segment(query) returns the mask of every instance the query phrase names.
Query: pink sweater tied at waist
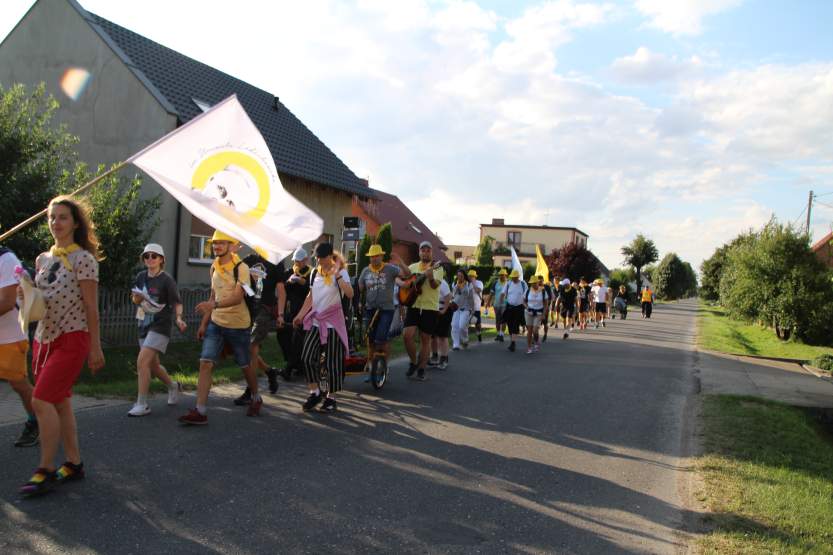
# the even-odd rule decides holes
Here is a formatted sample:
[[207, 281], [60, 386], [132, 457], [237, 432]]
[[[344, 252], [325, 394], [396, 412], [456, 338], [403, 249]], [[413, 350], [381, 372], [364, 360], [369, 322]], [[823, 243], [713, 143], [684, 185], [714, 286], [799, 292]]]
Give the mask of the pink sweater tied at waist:
[[344, 347], [345, 354], [349, 353], [348, 337], [342, 307], [340, 303], [336, 303], [319, 312], [312, 310], [306, 315], [303, 321], [303, 327], [305, 331], [309, 331], [314, 325], [318, 325], [319, 331], [320, 342], [323, 346], [327, 342], [329, 332], [328, 325], [332, 326], [338, 335]]

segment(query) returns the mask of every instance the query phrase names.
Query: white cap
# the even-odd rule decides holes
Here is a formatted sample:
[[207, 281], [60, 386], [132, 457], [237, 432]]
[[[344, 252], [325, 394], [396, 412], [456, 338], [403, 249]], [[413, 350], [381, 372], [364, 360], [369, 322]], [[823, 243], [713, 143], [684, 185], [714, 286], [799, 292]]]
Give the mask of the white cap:
[[162, 246], [158, 244], [152, 243], [148, 243], [144, 248], [142, 255], [149, 253], [154, 253], [160, 256], [165, 257], [164, 251]]
[[567, 278], [566, 278], [561, 281], [561, 285], [568, 285], [570, 284], [570, 280]]
[[292, 259], [294, 262], [298, 262], [308, 258], [308, 254], [303, 247], [299, 247], [292, 255]]

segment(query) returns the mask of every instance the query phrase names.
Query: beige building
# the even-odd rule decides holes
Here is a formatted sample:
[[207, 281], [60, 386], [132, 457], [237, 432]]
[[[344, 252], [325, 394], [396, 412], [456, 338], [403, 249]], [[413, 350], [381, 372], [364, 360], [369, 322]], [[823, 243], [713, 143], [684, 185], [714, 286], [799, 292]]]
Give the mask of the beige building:
[[[229, 96], [235, 93], [268, 145], [284, 188], [324, 219], [323, 238], [340, 244], [344, 217], [351, 215], [354, 201], [372, 202], [377, 195], [359, 178], [274, 95], [188, 57], [85, 10], [76, 0], [38, 0], [0, 45], [0, 83], [7, 88], [16, 82], [32, 87], [45, 82], [46, 90], [61, 103], [54, 118], [80, 139], [75, 149], [81, 159], [93, 167], [120, 162]], [[143, 175], [142, 196], [147, 197], [161, 195], [160, 224], [150, 240], [162, 245], [168, 256], [167, 268], [181, 285], [206, 283], [211, 256], [206, 242], [214, 230], [194, 217], [147, 175]], [[130, 166], [123, 174], [131, 176], [138, 170]]]
[[511, 261], [510, 246], [514, 246], [521, 263], [536, 262], [536, 243], [544, 255], [550, 254], [552, 250], [562, 248], [565, 244], [574, 243], [586, 247], [589, 238], [587, 234], [573, 227], [565, 227], [521, 225], [506, 225], [503, 220], [495, 218], [491, 224], [480, 224], [480, 240], [487, 236], [492, 237], [495, 241], [493, 246], [495, 266], [510, 267]]
[[461, 245], [447, 245], [448, 250], [446, 252], [449, 259], [456, 264], [461, 265], [476, 265], [476, 252], [477, 246]]

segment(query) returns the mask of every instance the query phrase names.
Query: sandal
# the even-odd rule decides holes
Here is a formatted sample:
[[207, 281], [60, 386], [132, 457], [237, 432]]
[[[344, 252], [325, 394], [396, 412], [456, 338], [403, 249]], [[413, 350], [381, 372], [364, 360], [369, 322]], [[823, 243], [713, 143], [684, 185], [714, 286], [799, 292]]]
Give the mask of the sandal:
[[19, 491], [22, 495], [30, 497], [41, 495], [51, 491], [55, 485], [56, 481], [56, 472], [43, 468], [37, 468], [30, 480], [21, 487]]
[[85, 475], [82, 462], [76, 465], [68, 461], [63, 463], [55, 473], [57, 484], [84, 479]]

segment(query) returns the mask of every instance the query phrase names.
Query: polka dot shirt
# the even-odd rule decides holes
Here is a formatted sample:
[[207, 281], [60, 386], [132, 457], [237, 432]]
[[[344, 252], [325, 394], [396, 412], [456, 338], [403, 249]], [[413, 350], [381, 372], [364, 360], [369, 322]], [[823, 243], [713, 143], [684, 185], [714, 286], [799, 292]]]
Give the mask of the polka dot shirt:
[[88, 331], [87, 320], [80, 289], [78, 281], [89, 280], [98, 281], [99, 266], [92, 254], [80, 248], [67, 257], [74, 270], [69, 272], [59, 258], [53, 256], [48, 252], [42, 253], [36, 261], [37, 273], [35, 283], [42, 292], [46, 301], [46, 317], [38, 323], [35, 338], [39, 343], [47, 343], [66, 333], [77, 331]]

